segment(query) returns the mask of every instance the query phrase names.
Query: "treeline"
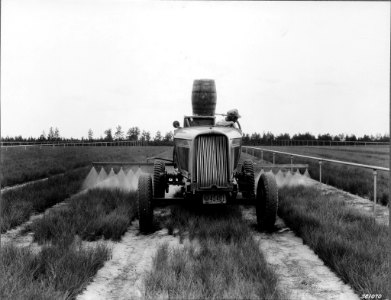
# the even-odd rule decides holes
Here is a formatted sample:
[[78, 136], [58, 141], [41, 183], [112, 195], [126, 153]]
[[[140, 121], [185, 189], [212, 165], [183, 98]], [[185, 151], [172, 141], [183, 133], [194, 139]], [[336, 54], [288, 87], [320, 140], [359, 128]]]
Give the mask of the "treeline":
[[[39, 137], [33, 137], [23, 138], [22, 136], [8, 137], [1, 137], [1, 142], [101, 142], [124, 141], [138, 141], [147, 142], [151, 145], [171, 145], [173, 141], [173, 132], [167, 132], [163, 135], [159, 130], [154, 137], [149, 131], [142, 130], [138, 127], [132, 127], [127, 130], [125, 134], [121, 126], [117, 126], [115, 132], [110, 128], [104, 131], [104, 135], [102, 135], [98, 138], [94, 137], [94, 132], [90, 128], [87, 133], [87, 138], [81, 137], [80, 139], [76, 138], [69, 138], [61, 137], [59, 129], [57, 128], [50, 127], [47, 136], [44, 131]], [[389, 134], [366, 135], [359, 137], [353, 134], [346, 134], [342, 133], [337, 135], [323, 134], [319, 134], [317, 137], [309, 132], [296, 134], [291, 137], [290, 134], [286, 133], [278, 135], [269, 132], [261, 134], [256, 132], [251, 134], [245, 133], [243, 135], [243, 145], [270, 145], [274, 142], [283, 140], [304, 141], [334, 141], [385, 142], [389, 142], [390, 138]]]
[[125, 141], [137, 141], [146, 142], [151, 145], [172, 145], [173, 139], [173, 132], [167, 132], [163, 135], [159, 130], [153, 138], [149, 131], [142, 130], [138, 127], [132, 127], [128, 129], [126, 133], [123, 131], [121, 126], [117, 126], [114, 133], [111, 128], [104, 131], [104, 135], [100, 135], [100, 137], [95, 138], [92, 129], [88, 129], [87, 138], [81, 137], [80, 139], [71, 137], [69, 138], [61, 137], [59, 129], [57, 128], [50, 127], [48, 134], [46, 136], [45, 131], [38, 137], [31, 137], [25, 138], [20, 135], [13, 137], [5, 136], [7, 137], [1, 137], [1, 142], [43, 142], [41, 143], [50, 142], [102, 142]]
[[173, 141], [173, 132], [166, 132], [164, 136], [160, 131], [157, 131], [155, 136], [152, 137], [150, 132], [145, 130], [141, 131], [140, 127], [130, 127], [126, 133], [123, 131], [121, 126], [117, 126], [115, 132], [113, 133], [111, 127], [104, 132], [105, 136], [103, 137], [101, 136], [99, 140], [94, 139], [92, 130], [89, 128], [88, 135], [88, 140], [91, 141], [139, 141], [146, 142], [151, 145], [171, 145]]
[[377, 134], [376, 136], [370, 135], [365, 135], [362, 137], [358, 137], [353, 134], [350, 135], [342, 133], [334, 136], [329, 134], [319, 134], [316, 138], [316, 136], [308, 132], [303, 134], [295, 134], [291, 137], [289, 133], [281, 134], [276, 136], [270, 132], [264, 133], [262, 135], [258, 133], [248, 134], [243, 134], [243, 145], [271, 145], [275, 141], [289, 140], [294, 141], [337, 141], [347, 141], [374, 142], [389, 142], [390, 138], [389, 134], [383, 134], [385, 135]]

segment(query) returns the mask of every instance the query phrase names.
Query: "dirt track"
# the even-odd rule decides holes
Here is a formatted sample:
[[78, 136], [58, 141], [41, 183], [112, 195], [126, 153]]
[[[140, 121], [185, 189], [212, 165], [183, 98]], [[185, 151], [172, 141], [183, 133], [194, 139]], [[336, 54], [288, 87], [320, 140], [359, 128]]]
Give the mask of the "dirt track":
[[[277, 231], [271, 235], [254, 231], [254, 239], [260, 244], [260, 249], [265, 255], [266, 259], [276, 270], [280, 277], [280, 285], [291, 291], [291, 299], [358, 299], [358, 296], [353, 293], [350, 287], [342, 283], [336, 275], [328, 269], [309, 247], [303, 244], [302, 238], [297, 237], [284, 223], [280, 218], [277, 223]], [[167, 242], [172, 247], [180, 246], [178, 238], [169, 235], [165, 229], [161, 230], [149, 235], [139, 235], [137, 220], [130, 227], [119, 243], [107, 242], [112, 248], [112, 257], [97, 274], [86, 290], [76, 299], [140, 299], [144, 293], [143, 280], [144, 272], [151, 269], [152, 259], [159, 245]], [[23, 246], [32, 244], [32, 236], [19, 234], [24, 226], [2, 234], [2, 242], [13, 240]], [[325, 193], [336, 193], [342, 199], [367, 206], [367, 200], [325, 185], [320, 186]], [[254, 209], [250, 208], [243, 208], [244, 219], [251, 224], [256, 224]], [[387, 208], [378, 209], [379, 218], [388, 220]], [[156, 209], [154, 214], [163, 214], [163, 209]], [[314, 185], [320, 184], [314, 181]], [[165, 209], [164, 213], [169, 212]]]
[[[280, 286], [287, 289], [292, 293], [290, 299], [306, 299], [310, 300], [323, 299], [359, 299], [350, 287], [342, 282], [322, 261], [308, 246], [303, 244], [303, 240], [295, 235], [285, 224], [283, 220], [278, 218], [276, 224], [276, 231], [270, 234], [257, 232], [254, 231], [254, 238], [259, 244], [260, 250], [263, 252], [268, 263], [274, 267], [280, 278]], [[256, 224], [256, 216], [254, 208], [243, 209], [243, 214], [246, 220], [253, 224]]]
[[[266, 259], [276, 270], [280, 277], [282, 287], [291, 291], [291, 299], [358, 299], [349, 286], [342, 283], [336, 275], [327, 268], [308, 246], [304, 245], [302, 239], [297, 237], [284, 223], [280, 218], [277, 223], [278, 230], [272, 234], [259, 233], [254, 231], [254, 239], [260, 244], [260, 249], [265, 255]], [[81, 300], [94, 299], [140, 299], [144, 293], [142, 282], [144, 272], [151, 269], [152, 259], [159, 244], [168, 243], [172, 247], [179, 247], [179, 238], [168, 235], [167, 230], [161, 230], [146, 236], [138, 235], [138, 226], [136, 221], [129, 229], [120, 243], [112, 243], [113, 249], [113, 256], [98, 273], [93, 281], [77, 299]], [[255, 213], [253, 208], [247, 208], [242, 210], [246, 221], [255, 224]], [[159, 209], [154, 213], [160, 213]]]
[[[264, 253], [268, 263], [274, 266], [281, 279], [280, 286], [287, 287], [292, 293], [292, 299], [359, 299], [351, 290], [350, 287], [342, 283], [334, 273], [330, 271], [316, 255], [284, 224], [283, 220], [279, 219], [277, 223], [278, 230], [272, 234], [259, 233], [254, 231], [254, 239], [259, 242], [260, 250]], [[173, 247], [179, 245], [179, 240], [175, 237], [169, 235], [165, 229], [156, 232], [150, 235], [139, 235], [137, 220], [130, 227], [119, 243], [107, 242], [112, 248], [112, 259], [106, 262], [103, 268], [99, 271], [94, 279], [83, 293], [76, 299], [140, 299], [144, 293], [142, 282], [143, 278], [143, 273], [151, 268], [152, 260], [155, 252], [159, 245], [166, 242]], [[32, 240], [32, 235], [21, 235], [20, 232], [24, 225], [2, 235], [2, 241], [11, 240], [24, 246], [31, 244]], [[256, 224], [254, 208], [243, 208], [243, 214], [246, 221]], [[155, 214], [167, 213], [169, 210], [156, 209]], [[40, 248], [33, 244], [36, 248], [38, 252]], [[343, 191], [338, 192], [344, 195]]]
[[136, 220], [132, 225], [119, 243], [112, 244], [113, 250], [112, 255], [112, 259], [105, 263], [104, 267], [99, 270], [93, 281], [81, 295], [77, 299], [81, 300], [116, 299], [120, 300], [129, 299], [142, 299], [143, 292], [142, 277], [143, 273], [151, 268], [152, 264], [152, 258], [159, 245], [163, 243], [168, 243], [172, 246], [178, 244], [178, 239], [172, 236], [168, 235], [167, 230], [161, 230], [149, 235], [138, 235], [138, 223]]

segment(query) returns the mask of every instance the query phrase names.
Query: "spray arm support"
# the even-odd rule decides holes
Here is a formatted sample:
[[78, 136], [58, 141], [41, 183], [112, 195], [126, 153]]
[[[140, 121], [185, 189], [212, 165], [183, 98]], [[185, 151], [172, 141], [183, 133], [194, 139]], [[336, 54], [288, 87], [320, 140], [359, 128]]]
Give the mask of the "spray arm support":
[[153, 159], [167, 161], [169, 162], [173, 162], [173, 160], [163, 158], [155, 157], [149, 157], [151, 158], [147, 158], [147, 162], [150, 160], [155, 160]]

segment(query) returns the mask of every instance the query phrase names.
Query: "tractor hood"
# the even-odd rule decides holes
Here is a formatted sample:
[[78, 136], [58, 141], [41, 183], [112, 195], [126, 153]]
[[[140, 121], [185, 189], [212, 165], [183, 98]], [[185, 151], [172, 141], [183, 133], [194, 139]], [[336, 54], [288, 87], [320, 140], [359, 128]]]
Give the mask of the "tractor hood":
[[208, 135], [221, 134], [227, 136], [229, 140], [230, 139], [242, 138], [242, 131], [239, 129], [230, 127], [210, 126], [200, 126], [196, 127], [189, 127], [178, 129], [174, 132], [174, 139], [180, 139], [193, 140], [199, 135]]

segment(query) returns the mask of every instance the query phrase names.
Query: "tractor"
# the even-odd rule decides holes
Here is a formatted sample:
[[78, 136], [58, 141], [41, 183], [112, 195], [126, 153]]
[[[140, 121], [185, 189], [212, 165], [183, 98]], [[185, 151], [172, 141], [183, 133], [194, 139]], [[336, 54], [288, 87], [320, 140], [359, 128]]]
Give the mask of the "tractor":
[[[276, 219], [278, 204], [278, 191], [275, 177], [270, 173], [265, 173], [260, 176], [256, 190], [253, 162], [247, 158], [239, 165], [242, 149], [242, 132], [239, 122], [220, 125], [216, 121], [215, 109], [216, 105], [216, 90], [214, 80], [203, 79], [193, 81], [192, 101], [193, 115], [184, 117], [183, 128], [178, 121], [174, 121], [174, 148], [172, 161], [154, 157], [153, 174], [145, 173], [140, 175], [138, 185], [138, 207], [140, 232], [147, 232], [151, 230], [153, 222], [153, 210], [155, 205], [181, 205], [185, 204], [204, 205], [231, 205], [238, 204], [255, 205], [258, 225], [261, 229], [269, 230], [273, 228]], [[170, 185], [180, 186], [180, 197], [170, 198], [164, 198]], [[165, 166], [174, 166], [174, 172], [168, 172]]]
[[[183, 126], [177, 121], [173, 121], [174, 131], [174, 147], [172, 160], [154, 157], [148, 158], [146, 162], [129, 163], [117, 162], [97, 162], [92, 165], [133, 165], [153, 167], [153, 173], [142, 173], [138, 181], [137, 200], [140, 232], [147, 233], [153, 229], [153, 211], [155, 206], [178, 205], [189, 205], [212, 206], [227, 205], [254, 205], [256, 209], [257, 223], [261, 230], [273, 230], [276, 219], [278, 206], [278, 190], [275, 177], [271, 172], [262, 173], [255, 185], [254, 164], [250, 159], [246, 159], [239, 163], [242, 151], [242, 130], [239, 122], [216, 122], [216, 89], [214, 80], [201, 79], [193, 81], [192, 100], [192, 108], [193, 112], [191, 116], [184, 116]], [[308, 165], [284, 165], [266, 164], [257, 166], [271, 168], [275, 167], [288, 168], [308, 167]], [[166, 197], [170, 186], [179, 186], [179, 197]], [[167, 167], [173, 167], [173, 171], [168, 172]]]

